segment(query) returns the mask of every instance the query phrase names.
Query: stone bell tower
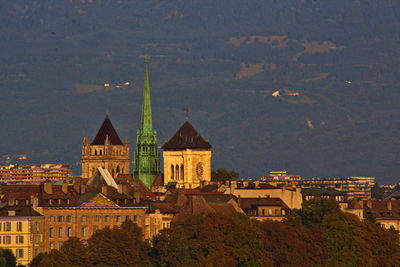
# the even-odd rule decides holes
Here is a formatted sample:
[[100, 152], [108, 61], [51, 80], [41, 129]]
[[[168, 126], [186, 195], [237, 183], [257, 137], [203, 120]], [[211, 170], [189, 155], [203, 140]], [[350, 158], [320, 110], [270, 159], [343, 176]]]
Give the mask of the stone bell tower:
[[130, 146], [127, 138], [123, 143], [120, 139], [108, 116], [106, 116], [96, 136], [90, 144], [88, 138], [85, 136], [82, 143], [82, 178], [90, 178], [96, 174], [96, 169], [99, 167], [106, 168], [114, 178], [121, 174], [130, 174]]

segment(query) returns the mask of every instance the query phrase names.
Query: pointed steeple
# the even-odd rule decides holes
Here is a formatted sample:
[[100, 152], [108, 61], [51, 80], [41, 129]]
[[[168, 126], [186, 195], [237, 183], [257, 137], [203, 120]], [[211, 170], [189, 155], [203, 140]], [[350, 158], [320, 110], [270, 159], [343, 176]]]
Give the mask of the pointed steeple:
[[141, 123], [141, 127], [140, 129], [142, 132], [151, 133], [153, 132], [152, 121], [151, 101], [150, 94], [150, 87], [149, 76], [148, 63], [149, 63], [148, 59], [145, 59], [145, 71], [144, 80], [143, 101], [142, 106]]
[[145, 69], [143, 93], [143, 98], [141, 120], [140, 128], [137, 133], [137, 139], [134, 164], [134, 173], [135, 177], [140, 179], [149, 189], [157, 176], [160, 172], [160, 165], [159, 154], [157, 146], [157, 135], [155, 130], [152, 125], [152, 118], [151, 103], [150, 92], [149, 71], [148, 64], [149, 62], [146, 58], [145, 63]]
[[104, 145], [108, 137], [108, 139], [110, 144], [113, 145], [123, 145], [123, 144], [118, 135], [115, 129], [108, 116], [107, 114], [106, 117], [103, 122], [99, 130], [91, 144], [92, 145]]

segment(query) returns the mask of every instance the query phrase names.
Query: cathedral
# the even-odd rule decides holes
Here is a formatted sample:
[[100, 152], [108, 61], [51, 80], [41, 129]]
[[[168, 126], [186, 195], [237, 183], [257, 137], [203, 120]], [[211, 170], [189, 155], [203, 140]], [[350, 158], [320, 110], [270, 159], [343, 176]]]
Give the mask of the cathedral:
[[171, 138], [162, 147], [163, 151], [164, 175], [162, 175], [160, 165], [160, 155], [157, 144], [157, 134], [152, 124], [152, 117], [148, 61], [146, 59], [145, 66], [143, 93], [143, 100], [141, 114], [140, 126], [137, 132], [137, 134], [132, 173], [130, 167], [130, 149], [128, 139], [122, 142], [107, 115], [94, 140], [90, 144], [87, 137], [84, 137], [82, 144], [82, 178], [90, 178], [96, 175], [97, 169], [99, 167], [107, 169], [114, 178], [122, 175], [132, 174], [132, 178], [141, 180], [150, 190], [157, 177], [162, 178], [163, 185], [173, 185], [179, 188], [193, 188], [203, 184], [207, 184], [211, 179], [211, 146], [197, 131], [187, 120]]

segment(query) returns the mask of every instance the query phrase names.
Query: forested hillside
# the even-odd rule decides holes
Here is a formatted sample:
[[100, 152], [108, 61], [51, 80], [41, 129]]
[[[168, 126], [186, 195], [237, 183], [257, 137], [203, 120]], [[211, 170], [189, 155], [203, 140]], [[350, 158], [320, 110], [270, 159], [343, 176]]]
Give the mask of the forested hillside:
[[[79, 162], [81, 141], [84, 135], [93, 138], [107, 111], [122, 139], [127, 135], [134, 146], [139, 121], [142, 92], [143, 54], [151, 57], [151, 83], [154, 122], [161, 144], [170, 138], [185, 118], [184, 107], [191, 107], [190, 121], [214, 147], [213, 166], [235, 169], [245, 178], [256, 178], [270, 170], [287, 169], [305, 177], [359, 175], [377, 176], [379, 182], [396, 182], [400, 172], [399, 147], [400, 87], [398, 83], [400, 60], [400, 2], [386, 0], [290, 1], [286, 0], [222, 1], [201, 0], [185, 1], [74, 0], [66, 1], [52, 0], [38, 1], [19, 0], [3, 2], [0, 6], [0, 88], [2, 95], [0, 109], [1, 133], [0, 155], [27, 154], [30, 162]], [[278, 90], [280, 96], [271, 96]]]

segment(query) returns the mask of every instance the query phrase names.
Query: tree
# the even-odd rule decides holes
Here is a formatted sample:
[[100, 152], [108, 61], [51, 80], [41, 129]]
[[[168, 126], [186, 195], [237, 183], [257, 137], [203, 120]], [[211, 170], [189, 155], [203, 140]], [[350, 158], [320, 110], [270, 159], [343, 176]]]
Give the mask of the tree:
[[329, 251], [325, 243], [325, 240], [321, 231], [317, 228], [308, 228], [301, 226], [294, 226], [280, 222], [268, 220], [260, 223], [260, 227], [263, 231], [264, 235], [263, 239], [265, 248], [272, 260], [274, 266], [302, 266], [306, 267], [317, 266], [325, 266], [325, 263], [329, 255]]
[[154, 256], [160, 266], [272, 266], [264, 249], [262, 238], [262, 232], [255, 222], [243, 215], [239, 214], [232, 215], [212, 214], [206, 214], [199, 216], [193, 216], [179, 224], [173, 224], [171, 228], [163, 231], [154, 239]]
[[14, 255], [10, 249], [0, 249], [0, 267], [15, 267], [16, 265], [16, 259]]
[[71, 237], [65, 242], [61, 248], [61, 253], [65, 254], [67, 257], [70, 263], [75, 266], [91, 266], [88, 250], [86, 246], [79, 238], [75, 237]]
[[215, 171], [212, 171], [211, 175], [211, 179], [214, 181], [220, 181], [224, 182], [228, 180], [236, 179], [240, 177], [239, 173], [233, 170], [230, 171], [224, 168], [220, 168]]
[[373, 187], [371, 189], [371, 197], [373, 198], [382, 199], [384, 198], [385, 190], [385, 189], [381, 187], [378, 183], [375, 183]]
[[112, 229], [106, 228], [96, 231], [88, 240], [88, 247], [90, 261], [93, 265], [116, 266], [152, 266], [153, 264], [150, 258], [150, 247], [148, 243], [142, 240], [142, 233], [140, 228], [130, 220], [126, 220], [120, 227]]
[[299, 216], [301, 221], [303, 225], [307, 227], [311, 227], [320, 224], [327, 215], [332, 213], [336, 214], [341, 212], [339, 206], [335, 200], [318, 197], [303, 202], [302, 207], [300, 210], [294, 212], [294, 216]]

